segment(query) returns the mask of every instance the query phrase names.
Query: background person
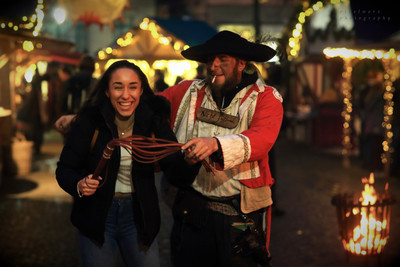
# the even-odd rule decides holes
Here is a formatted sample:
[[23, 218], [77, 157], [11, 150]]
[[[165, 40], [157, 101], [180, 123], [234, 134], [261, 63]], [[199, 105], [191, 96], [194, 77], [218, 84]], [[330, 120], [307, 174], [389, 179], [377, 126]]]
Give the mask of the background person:
[[154, 91], [157, 92], [161, 92], [165, 90], [165, 89], [169, 87], [168, 84], [165, 83], [164, 78], [164, 74], [161, 70], [157, 69], [155, 70], [154, 79]]
[[382, 142], [384, 141], [384, 129], [382, 126], [384, 119], [384, 109], [385, 101], [384, 97], [385, 89], [383, 78], [383, 72], [374, 70], [368, 73], [367, 78], [367, 83], [360, 93], [360, 98], [359, 105], [361, 121], [361, 134], [360, 151], [363, 167], [374, 173], [376, 178], [382, 178], [383, 174], [383, 164], [381, 159], [381, 155], [383, 152]]
[[96, 81], [96, 79], [92, 77], [95, 69], [95, 62], [93, 57], [86, 55], [81, 58], [78, 67], [78, 71], [69, 78], [65, 83], [65, 88], [63, 93], [64, 105], [65, 114], [76, 114], [83, 104], [89, 95]]
[[58, 69], [58, 75], [61, 82], [61, 91], [56, 100], [56, 118], [58, 118], [62, 115], [67, 114], [65, 99], [66, 98], [67, 86], [68, 81], [72, 75], [72, 71], [70, 67], [66, 65], [60, 65]]
[[28, 141], [33, 141], [33, 150], [34, 156], [39, 156], [41, 153], [41, 149], [44, 139], [45, 128], [47, 124], [48, 118], [48, 114], [46, 111], [46, 103], [43, 99], [42, 90], [42, 85], [43, 77], [38, 73], [37, 69], [36, 72], [32, 80], [31, 85], [31, 89], [29, 93], [23, 97], [23, 101], [21, 106], [17, 113], [17, 130], [21, 132], [25, 137]]

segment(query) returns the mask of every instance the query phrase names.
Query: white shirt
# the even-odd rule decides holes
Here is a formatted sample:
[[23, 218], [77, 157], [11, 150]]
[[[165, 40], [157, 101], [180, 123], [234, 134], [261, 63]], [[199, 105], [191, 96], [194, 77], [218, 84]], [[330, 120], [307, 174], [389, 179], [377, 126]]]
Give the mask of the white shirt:
[[126, 193], [132, 192], [134, 191], [133, 186], [131, 180], [132, 161], [132, 157], [126, 148], [122, 147], [121, 148], [121, 154], [119, 171], [118, 171], [116, 184], [115, 187], [115, 192]]

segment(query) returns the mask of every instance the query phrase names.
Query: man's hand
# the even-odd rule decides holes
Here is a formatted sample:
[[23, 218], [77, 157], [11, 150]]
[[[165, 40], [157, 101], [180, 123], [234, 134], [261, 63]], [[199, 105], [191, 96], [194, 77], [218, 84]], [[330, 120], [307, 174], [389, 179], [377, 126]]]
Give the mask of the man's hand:
[[58, 119], [57, 120], [54, 125], [57, 131], [64, 135], [70, 130], [70, 126], [71, 122], [74, 118], [77, 115], [71, 114], [73, 115], [64, 115], [62, 116]]
[[182, 146], [181, 150], [186, 150], [185, 156], [185, 160], [190, 164], [194, 164], [203, 160], [209, 156], [213, 153], [218, 150], [218, 143], [216, 138], [210, 137], [212, 138], [201, 137], [199, 138], [195, 138], [190, 140]]

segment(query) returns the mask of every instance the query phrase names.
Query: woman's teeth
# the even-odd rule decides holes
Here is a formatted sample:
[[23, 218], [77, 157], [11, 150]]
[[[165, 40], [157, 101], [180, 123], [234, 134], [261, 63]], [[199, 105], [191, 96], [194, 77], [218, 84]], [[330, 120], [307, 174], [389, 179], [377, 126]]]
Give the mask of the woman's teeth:
[[127, 102], [129, 103], [120, 103], [121, 106], [129, 106], [133, 103], [131, 102]]

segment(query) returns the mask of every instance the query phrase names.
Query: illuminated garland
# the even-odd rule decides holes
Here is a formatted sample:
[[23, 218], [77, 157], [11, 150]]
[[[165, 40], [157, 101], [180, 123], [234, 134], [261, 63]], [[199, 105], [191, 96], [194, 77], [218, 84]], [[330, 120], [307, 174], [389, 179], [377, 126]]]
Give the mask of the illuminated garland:
[[392, 70], [390, 66], [390, 61], [386, 60], [383, 60], [383, 64], [386, 72], [384, 76], [385, 91], [384, 96], [385, 101], [384, 112], [384, 119], [382, 125], [384, 127], [385, 133], [384, 140], [382, 144], [383, 148], [383, 152], [381, 156], [382, 162], [386, 166], [385, 173], [389, 174], [390, 170], [389, 169], [391, 156], [390, 156], [393, 151], [392, 143], [393, 139], [393, 133], [392, 124], [394, 105], [393, 97], [395, 89], [392, 85], [394, 81]]
[[16, 32], [20, 30], [25, 30], [32, 31], [32, 35], [34, 36], [38, 36], [43, 25], [43, 21], [44, 15], [43, 8], [44, 10], [43, 0], [37, 0], [37, 5], [35, 9], [35, 13], [29, 18], [27, 16], [23, 16], [20, 23], [18, 23], [11, 21], [0, 21], [0, 28], [3, 29], [10, 29], [15, 31]]
[[344, 94], [343, 102], [344, 104], [342, 112], [343, 122], [343, 138], [342, 142], [343, 150], [342, 148], [343, 162], [344, 166], [349, 167], [350, 163], [349, 156], [350, 156], [350, 152], [352, 148], [351, 137], [352, 130], [351, 125], [352, 117], [351, 115], [353, 110], [352, 105], [352, 89], [351, 82], [352, 64], [351, 59], [347, 58], [344, 61], [344, 69], [342, 74], [343, 80], [343, 96]]
[[[184, 42], [177, 40], [173, 40], [171, 36], [166, 36], [160, 32], [160, 28], [155, 21], [148, 18], [144, 18], [140, 24], [140, 29], [150, 31], [152, 36], [157, 39], [160, 44], [166, 45], [173, 44], [174, 51], [181, 51], [186, 49], [190, 46], [184, 44]], [[117, 43], [118, 47], [116, 48], [109, 47], [105, 48], [98, 52], [99, 59], [103, 60], [108, 58], [108, 55], [116, 55], [117, 51], [120, 47], [125, 47], [131, 45], [133, 41], [134, 36], [132, 32], [127, 32], [124, 36], [117, 39]]]
[[385, 133], [384, 140], [382, 144], [383, 150], [381, 157], [382, 162], [385, 167], [385, 174], [389, 175], [390, 159], [390, 155], [393, 151], [393, 148], [391, 147], [393, 135], [392, 126], [392, 122], [394, 106], [393, 96], [395, 89], [392, 85], [396, 77], [393, 74], [391, 64], [396, 61], [400, 61], [400, 52], [392, 48], [387, 51], [383, 50], [356, 50], [344, 48], [327, 48], [323, 51], [327, 58], [340, 57], [344, 59], [344, 69], [343, 74], [344, 82], [343, 86], [344, 102], [345, 106], [342, 115], [344, 119], [343, 130], [343, 153], [346, 163], [348, 163], [348, 158], [349, 150], [351, 147], [351, 130], [349, 127], [351, 120], [351, 113], [352, 109], [351, 102], [351, 80], [352, 65], [354, 65], [354, 61], [362, 59], [380, 59], [382, 62], [386, 72], [384, 76], [385, 93], [384, 94], [385, 105], [383, 110], [384, 116], [382, 124]]
[[330, 48], [328, 47], [323, 50], [324, 54], [329, 58], [334, 57], [341, 57], [345, 59], [357, 58], [360, 59], [380, 59], [378, 60], [385, 59], [395, 59], [400, 62], [400, 52], [396, 52], [394, 48], [389, 49], [388, 51], [376, 49], [368, 50], [366, 49], [362, 50], [358, 50], [343, 48]]
[[287, 48], [288, 60], [292, 60], [298, 57], [301, 45], [301, 41], [304, 35], [303, 32], [303, 26], [307, 19], [313, 15], [313, 13], [323, 8], [324, 5], [344, 3], [348, 3], [350, 0], [327, 0], [323, 1], [319, 1], [311, 6], [310, 1], [305, 1], [300, 5], [302, 5], [301, 10], [296, 17], [297, 21], [295, 21], [294, 25], [288, 35]]

